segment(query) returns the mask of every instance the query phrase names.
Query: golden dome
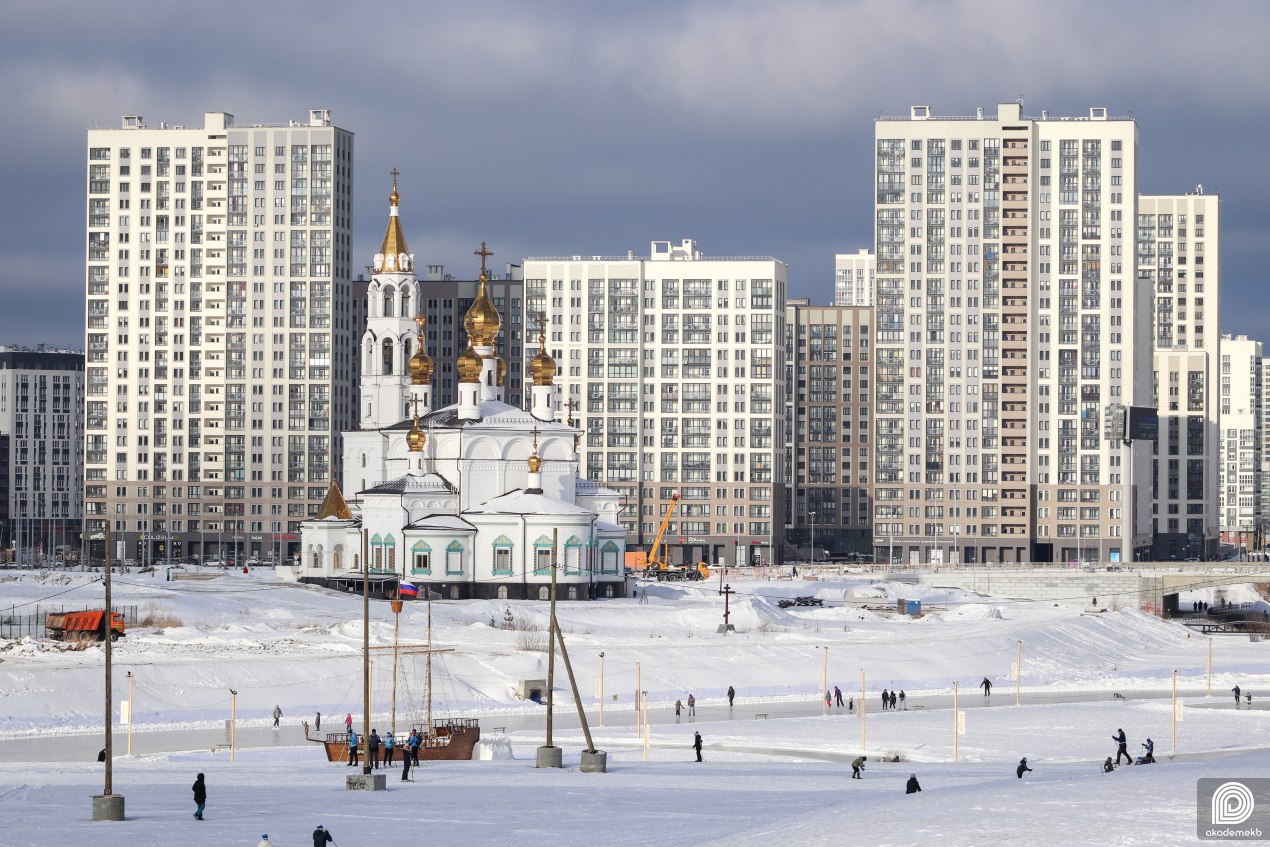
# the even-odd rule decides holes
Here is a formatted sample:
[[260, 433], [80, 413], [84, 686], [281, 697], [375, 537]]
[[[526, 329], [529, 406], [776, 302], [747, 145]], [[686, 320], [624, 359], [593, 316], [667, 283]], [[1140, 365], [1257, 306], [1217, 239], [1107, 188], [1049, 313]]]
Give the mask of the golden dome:
[[426, 442], [426, 434], [419, 428], [419, 417], [415, 415], [412, 429], [407, 436], [408, 450], [415, 453], [422, 452], [424, 446]]
[[487, 273], [486, 258], [493, 255], [488, 249], [483, 241], [481, 247], [475, 254], [481, 257], [482, 264], [480, 278], [480, 287], [475, 301], [464, 317], [464, 324], [469, 339], [474, 346], [493, 346], [501, 325], [501, 318], [490, 300], [486, 290]]
[[532, 432], [533, 434], [533, 446], [531, 454], [527, 461], [528, 469], [530, 473], [539, 473], [542, 465], [542, 461], [537, 452], [538, 446], [537, 440], [539, 430], [535, 427]]
[[459, 374], [461, 383], [479, 383], [482, 369], [482, 359], [473, 349], [471, 338], [468, 346], [456, 361], [456, 368]]
[[[397, 188], [397, 171], [393, 170], [393, 190], [389, 197], [390, 203], [390, 216], [386, 232], [379, 251], [381, 257], [393, 256], [395, 260], [391, 270], [398, 271], [404, 270], [397, 266], [395, 257], [409, 252], [401, 225], [398, 209], [400, 198]], [[376, 264], [374, 271], [381, 272], [385, 270], [383, 266], [387, 262], [382, 258]]]
[[557, 372], [557, 366], [554, 360], [545, 349], [545, 320], [542, 315], [538, 316], [540, 349], [531, 361], [530, 372], [535, 386], [550, 386]]
[[434, 369], [433, 359], [425, 352], [424, 329], [426, 322], [426, 316], [421, 312], [415, 319], [417, 326], [416, 352], [410, 359], [408, 365], [411, 376], [412, 384], [422, 385], [430, 382]]

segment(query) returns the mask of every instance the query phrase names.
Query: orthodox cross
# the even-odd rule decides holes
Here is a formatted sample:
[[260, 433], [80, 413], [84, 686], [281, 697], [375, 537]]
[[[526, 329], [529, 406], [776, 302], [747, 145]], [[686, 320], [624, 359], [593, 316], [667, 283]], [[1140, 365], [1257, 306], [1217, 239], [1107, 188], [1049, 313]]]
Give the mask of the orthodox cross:
[[535, 318], [535, 322], [539, 329], [540, 343], [545, 342], [545, 330], [546, 322], [545, 313], [540, 311], [537, 314]]
[[421, 401], [418, 395], [412, 395], [408, 401], [412, 407], [413, 414], [416, 419], [418, 418], [418, 405]]
[[577, 408], [577, 403], [572, 397], [564, 404], [569, 411], [568, 411], [567, 425], [574, 426], [573, 410]]
[[397, 186], [397, 177], [399, 176], [399, 172], [395, 167], [390, 173], [393, 178], [394, 191]]
[[537, 450], [538, 442], [539, 429], [535, 426], [532, 430], [533, 442], [533, 450], [535, 454]]
[[485, 241], [482, 241], [480, 249], [474, 252], [474, 255], [481, 256], [481, 274], [483, 278], [486, 274], [486, 259], [494, 254], [493, 252], [488, 250]]

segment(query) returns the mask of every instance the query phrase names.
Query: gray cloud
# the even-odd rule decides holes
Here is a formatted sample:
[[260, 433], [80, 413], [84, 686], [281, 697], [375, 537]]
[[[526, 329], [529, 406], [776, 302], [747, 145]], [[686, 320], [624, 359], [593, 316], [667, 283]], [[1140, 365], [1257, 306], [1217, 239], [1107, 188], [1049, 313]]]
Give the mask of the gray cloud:
[[1140, 187], [1147, 193], [1181, 192], [1199, 183], [1223, 196], [1223, 328], [1263, 336], [1269, 317], [1258, 290], [1270, 171], [1255, 152], [1266, 133], [1270, 55], [1261, 44], [1270, 11], [1263, 3], [939, 2], [920, 0], [861, 2], [555, 2], [284, 4], [231, 2], [203, 8], [144, 0], [117, 0], [103, 16], [99, 6], [10, 1], [0, 39], [0, 106], [8, 117], [0, 162], [0, 292], [0, 342], [79, 344], [82, 336], [84, 130], [92, 124], [115, 126], [121, 114], [144, 114], [149, 122], [199, 124], [204, 111], [228, 110], [242, 123], [302, 119], [308, 107], [332, 107], [337, 123], [357, 132], [356, 252], [369, 258], [382, 234], [390, 168], [402, 169], [403, 210], [412, 250], [465, 276], [477, 266], [470, 250], [484, 238], [498, 253], [496, 265], [531, 255], [644, 253], [651, 239], [693, 237], [712, 255], [774, 255], [789, 262], [792, 293], [823, 301], [831, 295], [832, 255], [871, 241], [873, 118], [927, 102], [940, 114], [964, 114], [1024, 95], [1027, 113], [1082, 114], [1093, 104], [1136, 115], [1141, 133]]

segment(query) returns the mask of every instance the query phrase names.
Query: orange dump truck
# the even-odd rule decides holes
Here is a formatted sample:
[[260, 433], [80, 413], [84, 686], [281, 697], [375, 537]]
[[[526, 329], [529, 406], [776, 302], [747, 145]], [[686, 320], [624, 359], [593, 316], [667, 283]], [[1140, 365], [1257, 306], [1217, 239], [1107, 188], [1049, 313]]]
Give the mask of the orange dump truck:
[[[56, 640], [103, 640], [105, 633], [105, 610], [92, 610], [86, 611], [48, 614], [46, 628], [50, 637]], [[116, 612], [111, 614], [111, 639], [116, 640], [126, 634], [125, 622], [122, 614]]]

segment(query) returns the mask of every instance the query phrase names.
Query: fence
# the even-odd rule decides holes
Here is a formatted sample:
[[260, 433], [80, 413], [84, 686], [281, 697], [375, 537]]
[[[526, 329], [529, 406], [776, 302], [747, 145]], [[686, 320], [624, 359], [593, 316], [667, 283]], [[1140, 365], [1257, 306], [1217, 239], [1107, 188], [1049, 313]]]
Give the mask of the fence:
[[[13, 606], [7, 614], [0, 610], [0, 639], [19, 639], [26, 636], [42, 637], [46, 635], [46, 622], [48, 614], [85, 611], [100, 609], [100, 605], [93, 607], [78, 606], [50, 605], [37, 605], [34, 612], [16, 613], [17, 606]], [[138, 619], [138, 606], [114, 606], [113, 611], [123, 616], [126, 625], [135, 626]]]

